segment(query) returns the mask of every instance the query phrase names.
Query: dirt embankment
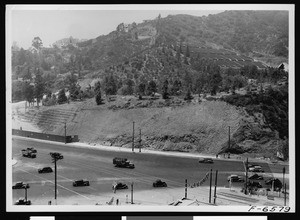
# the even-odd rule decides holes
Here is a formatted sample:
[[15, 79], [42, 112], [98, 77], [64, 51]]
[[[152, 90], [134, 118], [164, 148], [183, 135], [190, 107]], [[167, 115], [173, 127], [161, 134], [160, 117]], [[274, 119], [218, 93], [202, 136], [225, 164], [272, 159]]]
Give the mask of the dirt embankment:
[[[264, 127], [263, 117], [259, 116], [255, 117], [247, 115], [244, 110], [221, 101], [205, 101], [199, 102], [195, 101], [190, 103], [178, 99], [165, 101], [160, 99], [158, 100], [139, 100], [134, 97], [118, 97], [116, 101], [108, 102], [106, 100], [104, 105], [96, 106], [94, 99], [87, 100], [83, 102], [73, 103], [70, 109], [68, 104], [60, 105], [51, 107], [51, 112], [49, 113], [49, 107], [42, 107], [37, 114], [34, 114], [39, 125], [44, 126], [41, 130], [45, 131], [45, 124], [37, 119], [45, 120], [43, 116], [47, 111], [47, 126], [52, 123], [52, 117], [55, 125], [51, 127], [51, 133], [64, 134], [64, 125], [61, 123], [57, 123], [57, 116], [64, 114], [67, 125], [67, 135], [78, 134], [81, 142], [127, 147], [132, 147], [133, 121], [134, 123], [134, 141], [135, 147], [139, 147], [139, 143], [145, 148], [169, 151], [194, 152], [198, 152], [214, 154], [222, 152], [241, 153], [263, 153], [269, 151], [273, 146], [277, 139], [276, 134], [269, 129]], [[231, 144], [228, 150], [228, 136], [229, 126], [231, 133]], [[141, 142], [139, 141], [141, 131]]]

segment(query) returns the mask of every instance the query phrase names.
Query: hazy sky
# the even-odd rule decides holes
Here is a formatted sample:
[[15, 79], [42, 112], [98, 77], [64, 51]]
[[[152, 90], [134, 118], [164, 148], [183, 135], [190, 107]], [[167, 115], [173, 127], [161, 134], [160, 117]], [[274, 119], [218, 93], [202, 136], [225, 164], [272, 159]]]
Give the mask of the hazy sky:
[[10, 18], [11, 34], [11, 42], [16, 41], [19, 47], [26, 49], [31, 46], [34, 37], [39, 36], [43, 42], [43, 45], [47, 47], [56, 41], [70, 36], [81, 39], [88, 39], [95, 38], [103, 34], [107, 34], [116, 29], [117, 25], [123, 22], [126, 23], [133, 23], [131, 22], [141, 23], [143, 20], [156, 18], [160, 13], [163, 18], [170, 14], [187, 14], [199, 16], [223, 12], [220, 10], [212, 10], [206, 11], [200, 10], [196, 11], [186, 10], [21, 10], [11, 10]]

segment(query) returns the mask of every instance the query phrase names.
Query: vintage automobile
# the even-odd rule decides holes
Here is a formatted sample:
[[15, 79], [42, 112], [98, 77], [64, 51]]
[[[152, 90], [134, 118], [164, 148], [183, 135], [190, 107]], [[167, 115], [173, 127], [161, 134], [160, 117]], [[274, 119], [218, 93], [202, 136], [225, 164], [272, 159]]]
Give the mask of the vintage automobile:
[[128, 186], [126, 184], [119, 182], [115, 183], [114, 183], [112, 188], [115, 189], [128, 189]]
[[31, 201], [29, 200], [23, 199], [25, 198], [21, 198], [15, 202], [15, 205], [31, 205]]
[[80, 179], [82, 180], [77, 180], [73, 182], [73, 186], [75, 187], [82, 186], [89, 186], [90, 185], [88, 180], [84, 179]]
[[199, 161], [199, 163], [213, 163], [213, 160], [210, 158], [200, 158]]
[[166, 182], [164, 182], [159, 179], [158, 179], [153, 183], [153, 187], [167, 187], [167, 186]]
[[227, 179], [228, 181], [229, 183], [230, 181], [233, 182], [244, 182], [245, 181], [243, 177], [236, 175], [230, 175], [230, 177], [229, 175]]
[[35, 148], [31, 147], [32, 148], [27, 148], [27, 151], [29, 151], [33, 153], [37, 153], [37, 150]]
[[38, 173], [49, 173], [53, 172], [52, 168], [50, 167], [43, 167], [45, 168], [38, 169]]
[[12, 189], [19, 189], [30, 188], [29, 184], [26, 184], [22, 182], [16, 182], [18, 183], [14, 183], [16, 184], [12, 186]]

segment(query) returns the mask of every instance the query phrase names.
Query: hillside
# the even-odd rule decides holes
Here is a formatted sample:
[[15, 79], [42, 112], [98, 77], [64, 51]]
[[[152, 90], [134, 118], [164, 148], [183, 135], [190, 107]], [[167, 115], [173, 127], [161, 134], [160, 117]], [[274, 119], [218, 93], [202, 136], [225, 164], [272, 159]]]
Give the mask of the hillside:
[[[197, 99], [190, 103], [175, 98], [166, 102], [160, 99], [156, 100], [139, 100], [134, 97], [124, 97], [118, 96], [115, 101], [108, 102], [99, 106], [95, 106], [93, 99], [82, 102], [77, 102], [49, 107], [41, 107], [39, 111], [30, 112], [20, 117], [35, 125], [42, 131], [55, 134], [64, 134], [64, 125], [61, 121], [66, 121], [67, 125], [67, 134], [72, 135], [78, 134], [81, 142], [93, 144], [97, 143], [102, 145], [128, 147], [132, 147], [133, 120], [135, 123], [135, 145], [138, 146], [139, 140], [139, 128], [141, 131], [142, 147], [152, 149], [168, 151], [197, 152], [212, 154], [227, 152], [242, 154], [251, 154], [257, 156], [273, 157], [282, 144], [274, 131], [270, 130], [266, 124], [262, 120], [258, 123], [257, 118], [250, 115], [242, 108], [238, 108], [221, 101], [207, 101], [204, 99], [199, 103]], [[231, 149], [227, 149], [228, 143], [228, 129], [229, 125], [231, 130]]]

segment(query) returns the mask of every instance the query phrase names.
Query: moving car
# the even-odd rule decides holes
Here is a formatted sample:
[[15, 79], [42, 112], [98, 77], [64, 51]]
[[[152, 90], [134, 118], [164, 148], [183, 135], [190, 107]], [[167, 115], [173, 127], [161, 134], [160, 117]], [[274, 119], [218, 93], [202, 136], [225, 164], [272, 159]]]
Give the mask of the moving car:
[[199, 163], [213, 163], [213, 160], [210, 158], [200, 158], [199, 161]]
[[230, 177], [229, 175], [227, 179], [228, 181], [229, 183], [230, 181], [233, 182], [244, 182], [245, 181], [241, 176], [235, 175], [230, 175]]
[[264, 170], [259, 166], [253, 166], [255, 167], [250, 167], [248, 170], [251, 172], [264, 172]]
[[30, 187], [29, 184], [26, 184], [22, 182], [16, 182], [18, 183], [14, 183], [16, 184], [12, 186], [12, 189], [18, 189], [29, 188]]
[[38, 169], [38, 173], [49, 173], [53, 172], [52, 168], [50, 167], [45, 167], [41, 169]]
[[127, 160], [127, 158], [113, 158], [113, 163], [115, 166], [116, 167], [128, 168], [132, 169], [136, 167], [135, 166], [132, 162]]
[[36, 158], [36, 154], [30, 151], [31, 150], [23, 149], [22, 152], [22, 156], [25, 157], [32, 158]]
[[249, 177], [250, 180], [263, 180], [264, 179], [263, 176], [261, 176], [255, 173], [256, 174], [254, 174], [250, 176]]
[[82, 179], [81, 180], [77, 180], [73, 182], [73, 186], [75, 187], [80, 186], [89, 186], [90, 185], [88, 180]]
[[125, 184], [120, 182], [116, 182], [118, 183], [113, 184], [113, 189], [128, 189], [128, 186]]
[[31, 201], [30, 200], [26, 200], [22, 198], [21, 198], [15, 202], [15, 205], [31, 205]]
[[33, 153], [37, 153], [37, 150], [35, 148], [31, 147], [32, 148], [27, 148], [27, 151], [29, 151]]
[[153, 183], [153, 187], [167, 187], [167, 186], [166, 182], [164, 182], [159, 179], [158, 179]]

